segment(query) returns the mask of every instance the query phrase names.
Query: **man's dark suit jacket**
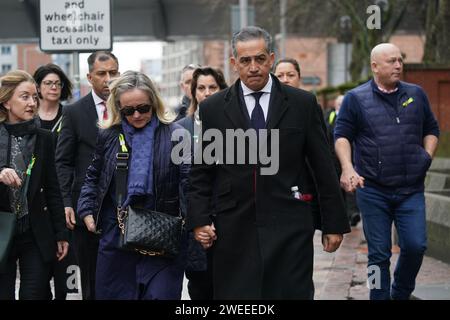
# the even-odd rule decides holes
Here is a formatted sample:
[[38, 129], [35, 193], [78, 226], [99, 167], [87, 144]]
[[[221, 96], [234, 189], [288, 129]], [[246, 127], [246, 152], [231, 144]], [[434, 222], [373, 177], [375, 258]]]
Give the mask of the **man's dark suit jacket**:
[[[313, 295], [312, 275], [313, 269], [313, 219], [309, 203], [293, 198], [291, 191], [291, 186], [298, 186], [301, 192], [307, 192], [305, 176], [306, 169], [305, 158], [308, 157], [317, 182], [321, 208], [322, 231], [326, 234], [342, 234], [350, 231], [330, 150], [323, 127], [322, 116], [315, 97], [311, 93], [282, 84], [272, 75], [273, 81], [268, 114], [267, 129], [279, 129], [279, 172], [274, 175], [260, 175], [260, 165], [250, 164], [193, 164], [190, 177], [191, 189], [189, 194], [188, 229], [211, 224], [209, 201], [212, 197], [212, 181], [217, 178], [215, 227], [218, 237], [213, 246], [214, 299], [311, 299]], [[225, 138], [225, 129], [249, 129], [250, 123], [239, 80], [233, 86], [210, 97], [200, 104], [200, 115], [203, 131], [213, 128], [220, 130]], [[246, 152], [254, 148], [247, 143]], [[203, 148], [208, 144], [204, 142]]]
[[[80, 191], [84, 181], [86, 171], [91, 162], [95, 149], [98, 130], [98, 117], [92, 93], [90, 93], [73, 104], [67, 106], [64, 111], [61, 130], [58, 140], [56, 152], [56, 167], [60, 184], [61, 191], [65, 207], [73, 207], [75, 211]], [[83, 227], [84, 225], [76, 213], [77, 225]]]

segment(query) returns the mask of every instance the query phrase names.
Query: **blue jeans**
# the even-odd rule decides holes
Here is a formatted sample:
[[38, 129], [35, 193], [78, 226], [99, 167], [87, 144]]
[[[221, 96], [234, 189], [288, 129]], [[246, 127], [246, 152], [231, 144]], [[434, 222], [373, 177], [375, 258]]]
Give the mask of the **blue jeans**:
[[[356, 190], [357, 203], [362, 215], [363, 227], [368, 246], [368, 272], [369, 282], [372, 286], [370, 293], [370, 300], [401, 299], [408, 299], [415, 288], [415, 280], [421, 266], [426, 246], [426, 233], [425, 202], [424, 193], [422, 192], [405, 195], [386, 193], [371, 187]], [[391, 232], [392, 222], [394, 222], [399, 238], [400, 255], [394, 273], [394, 279], [391, 290], [390, 268], [391, 248]]]

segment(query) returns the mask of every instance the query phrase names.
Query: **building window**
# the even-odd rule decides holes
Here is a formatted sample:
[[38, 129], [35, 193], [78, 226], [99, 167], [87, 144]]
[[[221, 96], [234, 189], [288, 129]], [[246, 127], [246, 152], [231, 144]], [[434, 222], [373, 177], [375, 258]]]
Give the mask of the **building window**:
[[11, 47], [9, 46], [1, 46], [1, 54], [4, 55], [10, 55], [11, 53]]
[[12, 65], [10, 64], [2, 64], [1, 69], [1, 73], [6, 73], [10, 71], [11, 71], [12, 67]]

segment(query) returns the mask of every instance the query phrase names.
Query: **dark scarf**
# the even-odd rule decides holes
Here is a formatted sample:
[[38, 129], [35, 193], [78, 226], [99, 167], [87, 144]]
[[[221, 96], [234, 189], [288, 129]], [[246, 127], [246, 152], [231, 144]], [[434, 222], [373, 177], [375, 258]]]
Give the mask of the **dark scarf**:
[[128, 179], [127, 197], [123, 205], [124, 206], [137, 203], [141, 204], [147, 208], [153, 208], [154, 200], [153, 165], [153, 149], [156, 129], [159, 124], [157, 117], [153, 116], [150, 122], [143, 129], [137, 129], [132, 126], [124, 119], [122, 122], [122, 126], [126, 141], [131, 148], [131, 158], [129, 166]]
[[7, 122], [0, 123], [0, 168], [7, 167], [11, 167], [9, 162], [11, 149], [10, 140], [10, 136], [23, 137], [21, 145], [22, 153], [24, 157], [24, 160], [27, 164], [31, 158], [34, 148], [36, 136], [37, 128], [37, 119], [30, 120], [14, 124], [6, 123]]
[[20, 146], [22, 153], [24, 157], [24, 161], [28, 164], [34, 151], [34, 147], [36, 138], [37, 129], [39, 126], [39, 118], [35, 118], [31, 120], [13, 124], [8, 123], [4, 123], [5, 127], [11, 137], [12, 136], [19, 138], [21, 138], [22, 142]]
[[14, 124], [6, 123], [0, 124], [0, 168], [9, 167], [15, 170], [18, 175], [22, 180], [22, 186], [19, 188], [9, 188], [9, 194], [11, 209], [18, 217], [17, 225], [18, 226], [17, 233], [22, 233], [29, 229], [28, 208], [28, 201], [26, 195], [29, 184], [29, 176], [26, 175], [26, 171], [34, 151], [35, 147], [37, 128], [37, 123], [35, 119]]

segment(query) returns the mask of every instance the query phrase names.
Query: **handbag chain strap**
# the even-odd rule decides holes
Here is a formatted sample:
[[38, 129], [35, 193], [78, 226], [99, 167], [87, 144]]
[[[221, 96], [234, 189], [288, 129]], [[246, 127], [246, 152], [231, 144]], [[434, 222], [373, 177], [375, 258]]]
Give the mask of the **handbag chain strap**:
[[[126, 196], [127, 185], [128, 167], [129, 154], [123, 134], [119, 134], [120, 150], [116, 155], [116, 173], [115, 177], [116, 181], [116, 188], [117, 210], [117, 217], [118, 225], [121, 231], [123, 236], [125, 232], [125, 221], [127, 217], [128, 213], [127, 209], [122, 207], [122, 203]], [[165, 252], [151, 251], [139, 249], [134, 250], [143, 255], [154, 256], [163, 256]], [[184, 225], [184, 219], [183, 222]]]
[[124, 234], [125, 228], [124, 222], [127, 216], [127, 210], [121, 206], [126, 196], [127, 184], [128, 166], [129, 154], [128, 149], [126, 145], [124, 136], [121, 132], [119, 135], [120, 148], [120, 152], [116, 154], [116, 189], [117, 211], [117, 216], [118, 224], [122, 234]]

